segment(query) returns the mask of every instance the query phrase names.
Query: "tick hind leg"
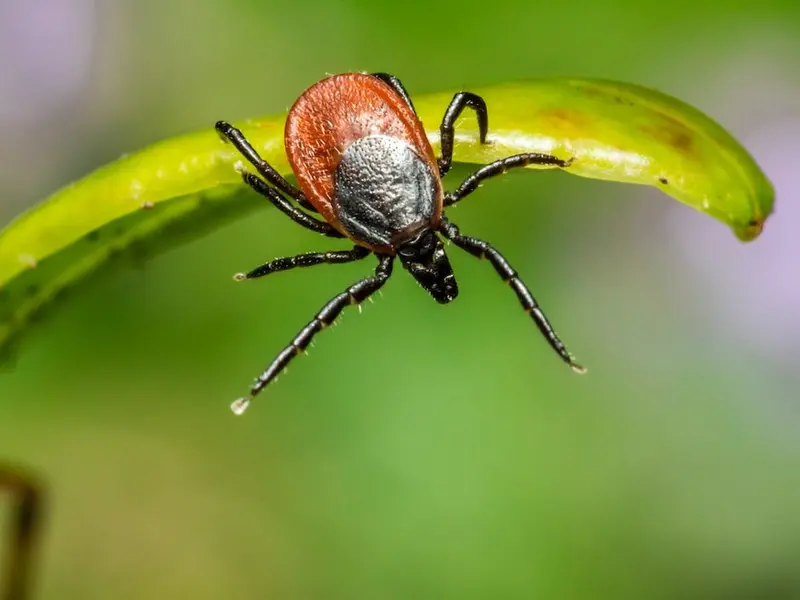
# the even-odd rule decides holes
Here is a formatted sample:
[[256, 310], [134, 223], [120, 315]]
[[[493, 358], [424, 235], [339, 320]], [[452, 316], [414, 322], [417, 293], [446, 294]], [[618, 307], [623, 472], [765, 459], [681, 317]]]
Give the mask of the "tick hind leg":
[[476, 257], [482, 259], [488, 259], [502, 279], [514, 290], [522, 307], [531, 316], [535, 323], [550, 345], [567, 364], [577, 373], [585, 373], [585, 369], [575, 362], [573, 358], [559, 338], [542, 310], [525, 284], [501, 253], [488, 243], [476, 238], [461, 235], [457, 226], [443, 217], [440, 229], [441, 233], [455, 244]]
[[410, 96], [401, 81], [393, 75], [386, 73], [372, 73], [372, 76], [382, 80], [393, 88], [404, 100], [415, 113], [416, 115], [416, 111]]
[[452, 159], [454, 140], [454, 124], [465, 108], [469, 107], [475, 111], [478, 122], [480, 143], [485, 145], [488, 131], [488, 112], [486, 103], [482, 97], [473, 93], [461, 91], [455, 94], [444, 114], [440, 128], [441, 144], [441, 157], [438, 161], [439, 174], [442, 178], [449, 171], [452, 164]]
[[239, 129], [224, 121], [220, 121], [215, 124], [215, 129], [222, 138], [232, 144], [257, 170], [264, 179], [275, 187], [295, 200], [309, 211], [317, 212], [299, 189], [292, 185], [261, 157]]
[[4, 581], [6, 588], [0, 591], [0, 600], [24, 600], [28, 598], [34, 550], [41, 519], [42, 501], [42, 493], [30, 477], [4, 466], [0, 465], [0, 491], [9, 490], [16, 501], [11, 530], [11, 549], [0, 581]]
[[316, 334], [332, 324], [346, 306], [360, 304], [384, 285], [392, 273], [393, 256], [379, 255], [379, 262], [374, 275], [363, 279], [354, 284], [328, 302], [317, 314], [295, 337], [289, 345], [285, 347], [258, 378], [252, 387], [248, 396], [238, 399], [232, 404], [232, 408], [235, 413], [240, 414], [246, 409], [252, 399], [268, 385], [291, 361], [295, 357], [306, 349]]

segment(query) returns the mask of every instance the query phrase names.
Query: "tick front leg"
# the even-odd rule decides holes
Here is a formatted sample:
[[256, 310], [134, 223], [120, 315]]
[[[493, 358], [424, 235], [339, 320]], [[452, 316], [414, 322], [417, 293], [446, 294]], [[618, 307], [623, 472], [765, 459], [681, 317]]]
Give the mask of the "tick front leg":
[[502, 279], [514, 290], [522, 307], [531, 316], [535, 323], [550, 345], [567, 364], [576, 372], [582, 374], [586, 372], [585, 368], [575, 362], [573, 358], [559, 338], [528, 288], [501, 253], [488, 243], [476, 238], [461, 235], [458, 227], [443, 217], [440, 229], [441, 233], [455, 244], [479, 259], [488, 259]]
[[11, 531], [11, 548], [1, 581], [5, 581], [6, 589], [0, 591], [0, 600], [24, 600], [28, 598], [34, 550], [41, 520], [42, 502], [42, 493], [31, 477], [5, 466], [0, 466], [0, 493], [5, 489], [9, 490], [15, 502], [15, 507]]
[[351, 251], [335, 251], [316, 253], [310, 253], [289, 257], [278, 258], [253, 269], [246, 273], [239, 273], [234, 276], [235, 281], [243, 281], [262, 277], [275, 272], [288, 270], [299, 267], [308, 267], [323, 264], [339, 264], [357, 261], [363, 259], [371, 253], [368, 249], [356, 245]]
[[286, 348], [282, 350], [258, 379], [252, 387], [248, 396], [236, 400], [232, 405], [232, 410], [237, 414], [242, 414], [253, 398], [267, 386], [291, 361], [295, 357], [306, 349], [316, 334], [332, 324], [346, 306], [360, 304], [384, 285], [392, 273], [393, 256], [379, 255], [379, 262], [374, 275], [361, 280], [351, 286], [328, 302], [308, 324], [303, 328]]
[[215, 128], [221, 137], [232, 144], [257, 170], [268, 182], [301, 204], [304, 208], [316, 212], [300, 190], [293, 186], [270, 165], [264, 160], [260, 156], [240, 130], [225, 121], [216, 122]]
[[328, 223], [317, 220], [294, 206], [274, 189], [261, 179], [251, 173], [245, 171], [242, 174], [243, 179], [252, 189], [268, 198], [278, 209], [300, 225], [310, 230], [320, 233], [329, 237], [340, 238], [345, 237]]
[[520, 168], [535, 164], [539, 165], [566, 168], [572, 163], [573, 159], [563, 160], [551, 155], [536, 153], [526, 153], [511, 156], [491, 163], [481, 168], [467, 178], [456, 190], [445, 195], [444, 206], [451, 206], [476, 190], [483, 180], [505, 173], [512, 168]]
[[475, 110], [478, 122], [480, 143], [485, 144], [488, 131], [488, 112], [486, 104], [482, 97], [472, 93], [463, 91], [455, 94], [448, 107], [443, 118], [440, 128], [441, 158], [437, 161], [441, 178], [451, 169], [454, 139], [454, 124], [465, 108], [469, 107]]

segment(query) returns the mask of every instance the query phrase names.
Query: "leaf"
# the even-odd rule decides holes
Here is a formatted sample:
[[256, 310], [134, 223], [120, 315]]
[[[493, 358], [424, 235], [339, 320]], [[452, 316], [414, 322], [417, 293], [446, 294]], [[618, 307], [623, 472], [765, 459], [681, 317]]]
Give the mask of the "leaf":
[[[655, 186], [674, 198], [728, 225], [742, 242], [756, 239], [773, 208], [774, 192], [769, 181], [746, 150], [719, 125], [694, 108], [661, 93], [630, 84], [599, 80], [562, 79], [525, 81], [471, 90], [483, 96], [489, 107], [489, 145], [478, 144], [476, 118], [468, 112], [456, 123], [455, 162], [482, 164], [520, 152], [543, 152], [574, 160], [567, 172], [585, 177]], [[107, 165], [59, 191], [9, 224], [0, 234], [0, 363], [9, 358], [11, 344], [47, 307], [63, 297], [63, 293], [121, 257], [144, 259], [268, 204], [253, 193], [237, 193], [244, 188], [233, 164], [242, 159], [233, 147], [220, 141], [211, 122], [205, 130], [162, 141]], [[265, 159], [283, 174], [291, 174], [283, 147], [283, 115], [236, 123]], [[454, 91], [415, 97], [414, 103], [433, 144], [438, 147], [438, 126]]]

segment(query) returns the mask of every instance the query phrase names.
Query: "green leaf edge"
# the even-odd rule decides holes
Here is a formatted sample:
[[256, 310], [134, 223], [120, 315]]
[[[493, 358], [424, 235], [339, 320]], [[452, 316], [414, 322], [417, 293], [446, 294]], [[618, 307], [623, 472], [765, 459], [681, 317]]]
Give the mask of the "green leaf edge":
[[[582, 177], [655, 186], [670, 196], [728, 225], [742, 242], [758, 238], [774, 204], [774, 188], [752, 157], [725, 129], [697, 109], [661, 92], [631, 84], [597, 79], [539, 79], [471, 89], [485, 98], [489, 109], [489, 145], [478, 144], [476, 118], [467, 110], [456, 125], [455, 162], [483, 164], [520, 152], [544, 152], [575, 161], [565, 171]], [[111, 163], [59, 190], [0, 230], [0, 365], [12, 356], [11, 345], [47, 306], [62, 298], [64, 292], [121, 256], [140, 260], [199, 236], [268, 204], [253, 194], [237, 193], [244, 189], [234, 164], [242, 158], [230, 145], [221, 142], [211, 124], [204, 130], [164, 140]], [[284, 114], [236, 123], [265, 159], [284, 175], [291, 173], [283, 148]], [[440, 120], [455, 90], [412, 97], [433, 146], [438, 149]]]

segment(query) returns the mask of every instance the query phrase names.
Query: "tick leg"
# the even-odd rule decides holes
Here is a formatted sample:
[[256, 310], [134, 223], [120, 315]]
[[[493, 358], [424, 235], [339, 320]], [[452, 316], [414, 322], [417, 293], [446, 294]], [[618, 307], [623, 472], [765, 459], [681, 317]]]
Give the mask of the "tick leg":
[[409, 94], [399, 79], [393, 75], [386, 73], [372, 73], [371, 75], [383, 81], [392, 87], [405, 101], [416, 114], [415, 108]]
[[345, 237], [329, 224], [318, 220], [305, 213], [291, 204], [287, 199], [282, 196], [273, 188], [257, 176], [245, 171], [242, 174], [243, 180], [252, 188], [259, 193], [265, 196], [282, 212], [288, 216], [297, 223], [311, 230], [329, 237], [340, 238]]
[[299, 267], [308, 267], [323, 264], [339, 264], [357, 261], [366, 257], [371, 253], [368, 249], [356, 245], [351, 251], [335, 251], [303, 254], [292, 257], [282, 257], [264, 264], [246, 273], [240, 273], [234, 276], [234, 280], [241, 281], [262, 277], [275, 272], [288, 270]]
[[479, 128], [479, 137], [481, 145], [485, 143], [488, 131], [488, 113], [486, 104], [482, 97], [472, 93], [463, 91], [455, 94], [448, 107], [443, 118], [440, 128], [441, 157], [438, 161], [439, 173], [442, 178], [451, 168], [454, 139], [454, 123], [466, 107], [472, 108], [476, 112]]
[[295, 200], [308, 210], [316, 211], [300, 190], [292, 185], [264, 160], [260, 156], [240, 130], [225, 121], [218, 121], [214, 127], [223, 139], [230, 142], [257, 170], [268, 182]]
[[0, 600], [24, 600], [29, 597], [28, 592], [30, 584], [31, 568], [35, 544], [41, 519], [42, 501], [42, 493], [31, 478], [6, 467], [0, 466], [0, 491], [7, 488], [16, 499], [12, 530], [12, 545], [1, 581], [6, 581], [6, 590], [0, 590]]
[[317, 314], [296, 336], [288, 346], [284, 348], [261, 375], [257, 379], [248, 396], [238, 399], [232, 404], [232, 408], [235, 413], [240, 414], [246, 409], [251, 400], [269, 384], [291, 361], [295, 357], [306, 349], [316, 334], [332, 324], [346, 306], [351, 305], [358, 305], [380, 289], [391, 276], [394, 257], [387, 255], [378, 255], [379, 262], [374, 275], [360, 280], [329, 301]]
[[571, 164], [573, 159], [563, 160], [551, 155], [536, 153], [525, 153], [504, 158], [484, 166], [468, 177], [454, 192], [450, 192], [445, 195], [444, 206], [451, 206], [476, 190], [483, 180], [506, 173], [509, 169], [525, 167], [533, 164], [566, 168]]
[[551, 346], [568, 365], [577, 373], [585, 373], [585, 369], [576, 362], [559, 338], [543, 312], [527, 287], [501, 253], [488, 243], [476, 238], [461, 235], [458, 227], [443, 217], [440, 227], [441, 233], [459, 247], [480, 259], [488, 259], [502, 279], [514, 290], [523, 308], [532, 318]]

